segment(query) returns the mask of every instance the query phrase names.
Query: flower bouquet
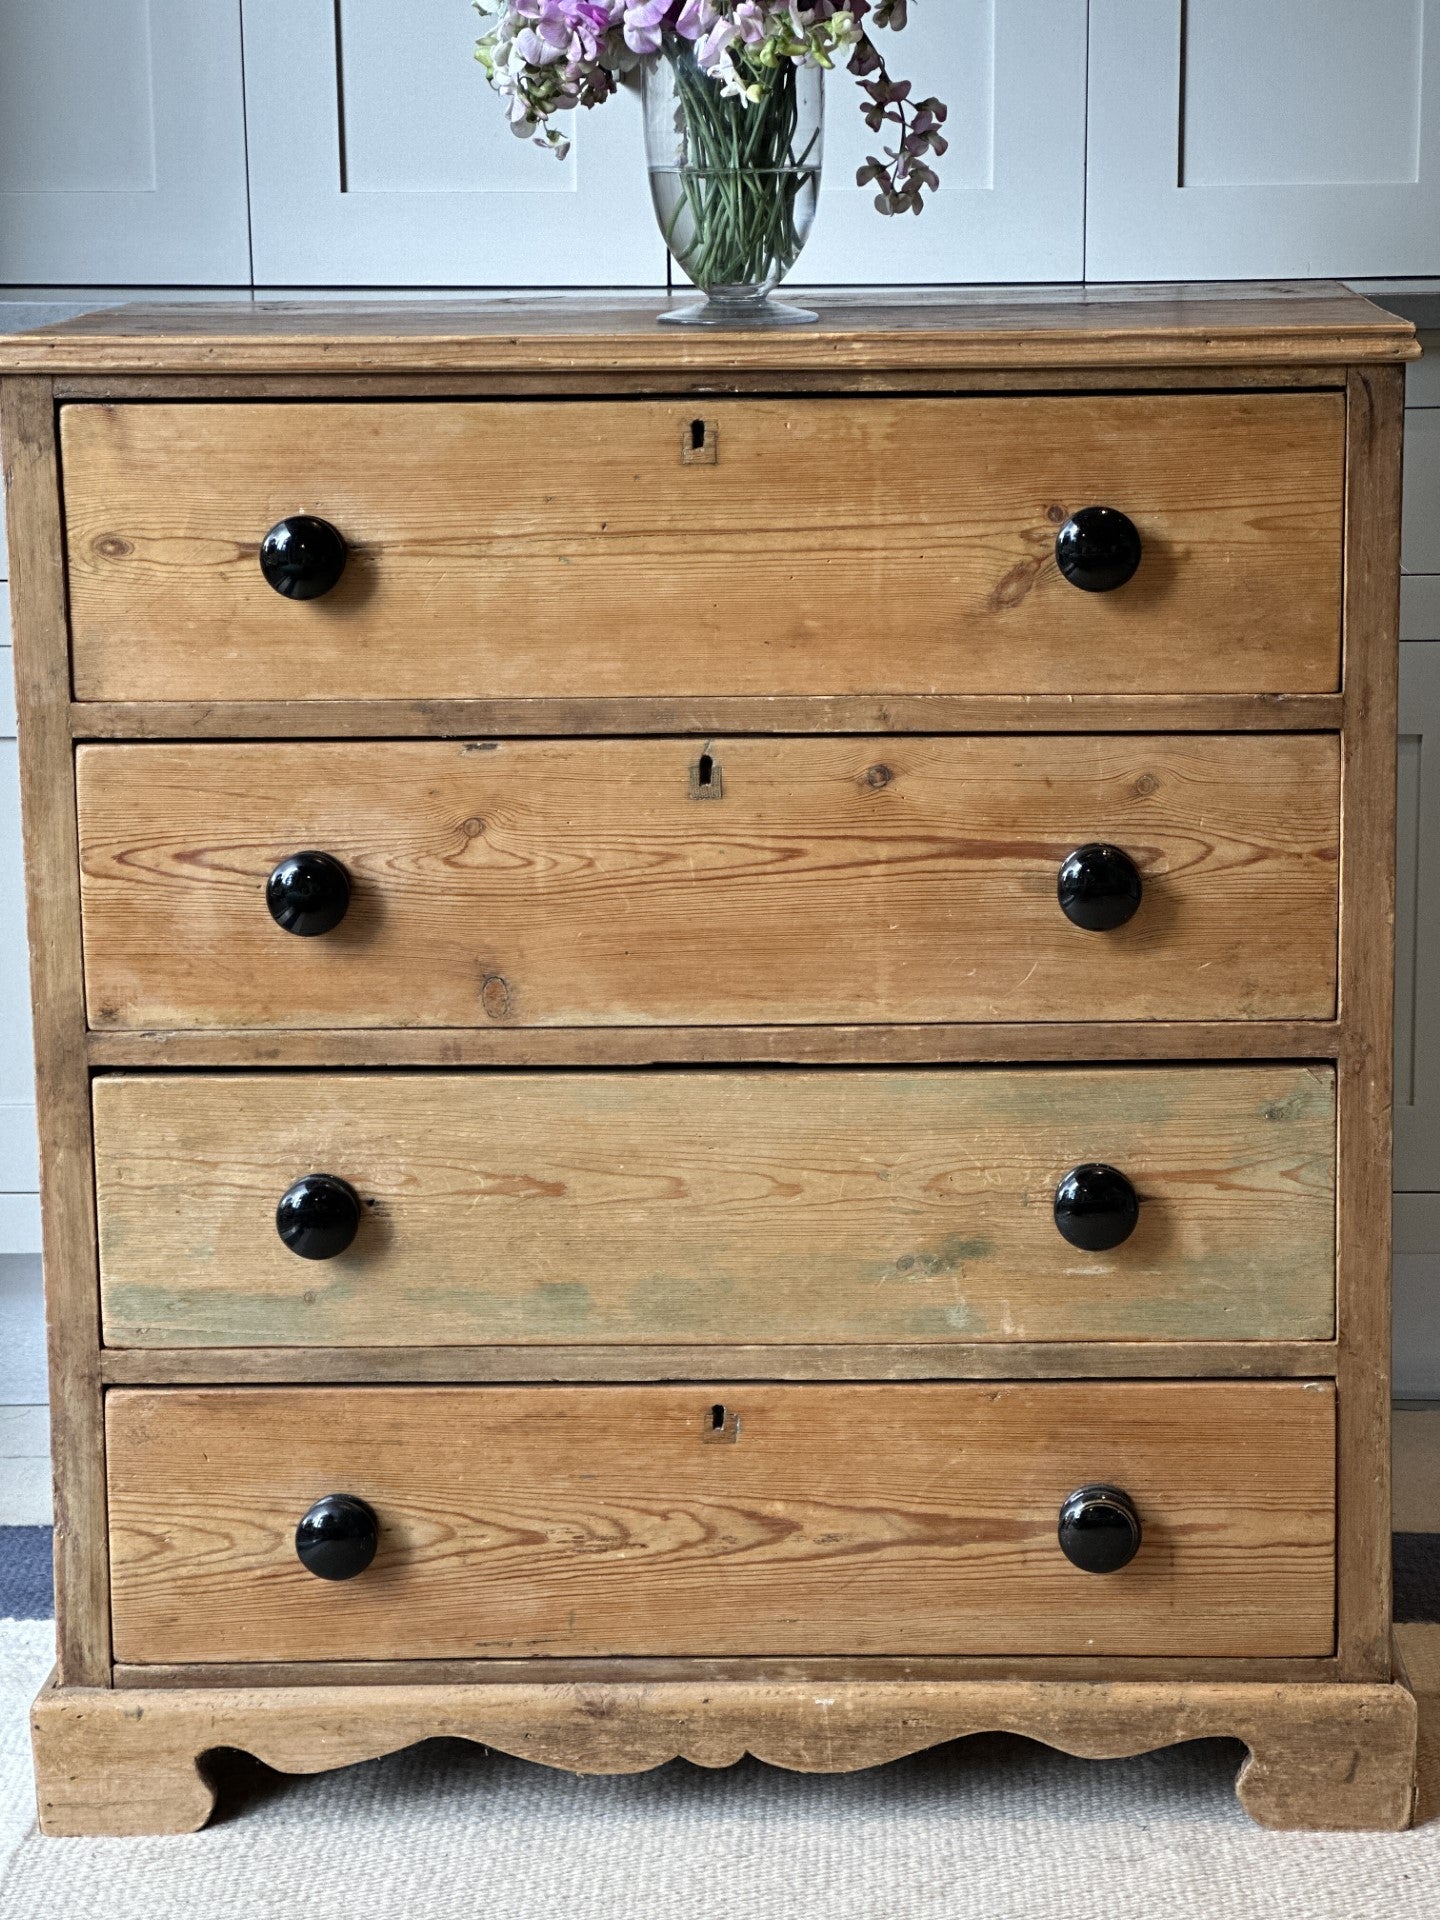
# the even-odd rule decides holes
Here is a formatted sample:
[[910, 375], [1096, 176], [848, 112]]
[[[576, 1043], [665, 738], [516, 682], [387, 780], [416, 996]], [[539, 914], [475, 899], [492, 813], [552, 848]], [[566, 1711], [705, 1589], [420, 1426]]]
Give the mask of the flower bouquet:
[[944, 154], [946, 108], [937, 98], [913, 99], [910, 82], [893, 80], [871, 29], [905, 27], [908, 0], [579, 0], [474, 0], [487, 25], [476, 52], [492, 85], [505, 99], [512, 130], [563, 156], [570, 145], [555, 116], [605, 102], [624, 83], [638, 82], [644, 91], [647, 152], [654, 204], [668, 248], [708, 301], [664, 316], [687, 323], [773, 325], [812, 321], [816, 315], [769, 298], [800, 253], [815, 216], [822, 160], [824, 74], [842, 63], [859, 79], [865, 123], [883, 142], [858, 173], [859, 185], [873, 184], [882, 214], [917, 213], [940, 182], [929, 160]]

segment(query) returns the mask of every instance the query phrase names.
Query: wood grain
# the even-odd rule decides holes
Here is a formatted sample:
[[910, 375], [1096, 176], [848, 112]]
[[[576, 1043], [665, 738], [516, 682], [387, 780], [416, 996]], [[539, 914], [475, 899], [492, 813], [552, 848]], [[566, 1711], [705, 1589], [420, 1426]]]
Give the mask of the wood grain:
[[[1417, 352], [1411, 328], [1343, 289], [1248, 287], [825, 295], [822, 325], [789, 335], [704, 337], [658, 327], [651, 298], [187, 306], [93, 317], [2, 344], [3, 420], [11, 524], [45, 1192], [62, 1678], [36, 1705], [37, 1772], [49, 1830], [166, 1831], [200, 1824], [213, 1801], [195, 1760], [221, 1743], [312, 1770], [449, 1732], [566, 1766], [652, 1766], [678, 1752], [723, 1765], [748, 1746], [786, 1765], [858, 1766], [996, 1725], [1100, 1754], [1219, 1734], [1249, 1741], [1241, 1798], [1268, 1825], [1401, 1826], [1409, 1812], [1415, 1705], [1389, 1678], [1387, 1521], [1389, 1016], [1400, 364]], [[88, 1072], [115, 1069], [371, 1070], [406, 1084], [423, 1068], [548, 1069], [734, 1065], [952, 1084], [1042, 1062], [1219, 1061], [1336, 1065], [1338, 1319], [1335, 1339], [946, 1339], [412, 1344], [99, 1349]], [[455, 698], [405, 685], [479, 543], [419, 481], [389, 499], [413, 591], [369, 652], [332, 647], [336, 686], [313, 684], [277, 646], [261, 676], [241, 618], [207, 630], [227, 688], [189, 698], [156, 659], [201, 660], [167, 544], [142, 619], [111, 620], [115, 671], [151, 674], [149, 699], [77, 700], [68, 672], [56, 393], [110, 416], [322, 419], [785, 420], [791, 507], [842, 473], [847, 512], [799, 528], [805, 572], [768, 548], [748, 627], [780, 642], [737, 648], [714, 585], [660, 641], [624, 599], [606, 635], [552, 563], [549, 627], [512, 658], [496, 644], [515, 602], [450, 643]], [[1087, 422], [1028, 469], [1005, 437], [991, 485], [964, 438], [924, 445], [922, 613], [896, 636], [876, 595], [862, 639], [840, 531], [913, 538], [857, 486], [882, 454], [837, 463], [825, 421], [1019, 419]], [[1056, 457], [1075, 445], [1122, 483], [1157, 474], [1155, 554], [1187, 565], [1092, 609], [1039, 568], [1014, 607], [972, 607], [1040, 549], [1043, 508], [1077, 504]], [[1083, 1446], [1085, 1471], [1150, 1474], [1159, 1517], [1126, 1575], [1056, 1594], [1052, 1486]], [[288, 1549], [305, 1473], [355, 1465], [393, 1505], [374, 1598], [302, 1580]], [[1054, 918], [1054, 863], [1082, 837], [1130, 837], [1149, 865], [1143, 914], [1121, 940], [1073, 935]], [[270, 859], [329, 834], [357, 871], [357, 910], [337, 943], [280, 942], [258, 898]], [[129, 1434], [125, 1607], [161, 1650], [111, 1668], [102, 1393]], [[1152, 438], [1168, 419], [1337, 419], [1344, 387], [1344, 528], [1337, 425], [1322, 435], [1173, 460]], [[84, 1033], [71, 742], [81, 750], [102, 1032]], [[681, 553], [696, 547], [692, 478], [734, 479], [735, 452], [709, 470], [669, 463], [645, 500]], [[194, 570], [198, 596], [253, 575], [255, 529], [232, 524]], [[140, 529], [198, 550], [172, 471], [158, 466]], [[533, 498], [516, 547], [612, 519], [591, 482], [582, 517]], [[784, 1118], [750, 1099], [725, 1144], [780, 1153]], [[699, 1654], [584, 1653], [652, 1620]], [[688, 1444], [716, 1396], [747, 1410], [738, 1445]], [[388, 588], [361, 542], [371, 602], [330, 604], [334, 635], [360, 633]], [[274, 1163], [264, 1150], [227, 1168], [226, 1204], [245, 1208]], [[723, 799], [690, 800], [690, 769], [707, 749], [721, 766]], [[718, 1556], [684, 1521], [717, 1517], [749, 1545]], [[308, 440], [280, 477], [340, 487]], [[417, 1188], [386, 1188], [395, 1217], [434, 1192], [429, 1136]], [[684, 1410], [651, 1438], [650, 1413], [595, 1419], [620, 1403]], [[698, 581], [667, 559], [648, 602]], [[806, 1656], [784, 1632], [872, 1651]], [[1110, 618], [1149, 596], [1143, 634]], [[1114, 422], [1148, 425], [1122, 462]], [[226, 737], [279, 747], [146, 746]]]
[[90, 1032], [87, 1054], [94, 1069], [218, 1068], [609, 1067], [742, 1063], [857, 1065], [1030, 1064], [1035, 1062], [1304, 1059], [1322, 1063], [1339, 1057], [1341, 1030], [1337, 1022], [1318, 1020], [1211, 1022], [1153, 1020], [1099, 1024], [1075, 1022], [837, 1026], [661, 1026], [573, 1029], [475, 1028], [307, 1030], [175, 1029]]
[[[1334, 1012], [1338, 749], [1332, 737], [1288, 736], [1021, 739], [732, 739], [708, 743], [710, 797], [699, 798], [696, 742], [429, 743], [82, 747], [77, 755], [89, 1017], [97, 1029], [205, 1026], [295, 1028], [1072, 1020], [1327, 1018]], [[1077, 931], [1055, 904], [1056, 872], [1073, 847], [1098, 838], [1126, 847], [1145, 876], [1147, 899], [1129, 925], [1108, 936]], [[349, 915], [334, 935], [302, 941], [277, 931], [263, 908], [263, 880], [281, 856], [320, 846], [346, 863], [356, 890]]]
[[[1067, 397], [275, 405], [70, 405], [61, 412], [75, 691], [82, 701], [462, 697], [1330, 691], [1338, 687], [1344, 400], [1329, 393]], [[262, 535], [283, 516], [303, 510], [333, 522], [353, 549], [341, 585], [319, 602], [288, 602], [266, 584], [256, 559]], [[1055, 565], [1055, 533], [1073, 511], [1097, 503], [1125, 510], [1146, 548], [1136, 579], [1116, 593], [1077, 592]], [[683, 449], [700, 412], [716, 461], [686, 464]]]
[[71, 730], [77, 740], [287, 739], [432, 737], [454, 739], [748, 733], [1042, 733], [1339, 731], [1343, 718], [1342, 694], [1198, 694], [1165, 696], [963, 695], [662, 698], [373, 701], [75, 702], [71, 709]]
[[485, 1685], [92, 1692], [45, 1687], [32, 1710], [41, 1830], [50, 1835], [172, 1834], [197, 1831], [215, 1810], [216, 1793], [203, 1760], [217, 1748], [240, 1748], [282, 1773], [313, 1774], [391, 1753], [430, 1737], [460, 1738], [575, 1773], [647, 1772], [679, 1756], [711, 1769], [732, 1766], [747, 1753], [794, 1771], [833, 1774], [875, 1766], [978, 1732], [1011, 1731], [1080, 1757], [1115, 1758], [1202, 1738], [1240, 1739], [1248, 1750], [1236, 1784], [1241, 1804], [1256, 1823], [1278, 1830], [1401, 1830], [1410, 1824], [1415, 1801], [1416, 1700], [1402, 1684], [1339, 1687], [1301, 1684], [1004, 1681], [976, 1684], [854, 1682], [837, 1684], [672, 1682], [591, 1685], [511, 1683]]
[[700, 394], [724, 396], [799, 394], [910, 394], [1108, 392], [1247, 390], [1345, 389], [1347, 369], [1338, 363], [1268, 360], [1254, 366], [1232, 361], [1177, 367], [1154, 364], [1055, 366], [875, 368], [673, 367], [597, 372], [575, 369], [542, 372], [497, 369], [440, 373], [105, 373], [58, 375], [52, 383], [58, 401], [372, 400], [574, 398]]
[[38, 1112], [42, 1228], [52, 1429], [57, 1635], [60, 1674], [71, 1684], [105, 1685], [109, 1676], [109, 1606], [90, 1107], [85, 1035], [74, 790], [68, 729], [69, 677], [54, 405], [47, 381], [7, 379], [0, 388], [0, 434], [8, 508], [14, 672], [19, 722], [19, 757]]
[[[106, 1077], [94, 1089], [103, 1323], [110, 1347], [792, 1343], [1329, 1338], [1334, 1328], [1334, 1091], [1331, 1071], [1284, 1066], [1241, 1068], [527, 1074]], [[1088, 1255], [1064, 1241], [1052, 1220], [1055, 1185], [1076, 1164], [1100, 1161], [1123, 1170], [1141, 1196], [1141, 1225], [1119, 1249]], [[348, 1180], [366, 1208], [360, 1234], [348, 1252], [320, 1266], [289, 1253], [275, 1231], [275, 1204], [296, 1179], [317, 1171]]]
[[1348, 1677], [1367, 1680], [1383, 1672], [1390, 1658], [1391, 1583], [1390, 1524], [1391, 1271], [1396, 770], [1401, 470], [1404, 421], [1404, 376], [1378, 368], [1352, 374], [1349, 392], [1346, 609], [1346, 724], [1342, 746], [1342, 895], [1340, 1009], [1345, 1043], [1338, 1074], [1340, 1422], [1340, 1652]]
[[478, 1684], [549, 1685], [587, 1688], [634, 1684], [704, 1683], [728, 1691], [738, 1685], [796, 1684], [821, 1689], [859, 1683], [926, 1682], [968, 1691], [977, 1683], [1027, 1681], [1100, 1683], [1150, 1681], [1340, 1684], [1334, 1657], [1250, 1659], [1232, 1657], [1006, 1656], [996, 1657], [887, 1656], [808, 1658], [563, 1658], [291, 1662], [116, 1665], [112, 1682], [117, 1689], [181, 1691], [224, 1688], [435, 1687]]
[[1414, 1693], [1418, 1710], [1417, 1797], [1415, 1823], [1424, 1825], [1440, 1817], [1440, 1622], [1415, 1622], [1396, 1625], [1395, 1634], [1397, 1674]]
[[659, 327], [656, 317], [676, 302], [651, 295], [514, 296], [456, 301], [241, 301], [124, 307], [0, 339], [0, 370], [22, 372], [423, 374], [491, 370], [594, 374], [814, 370], [861, 374], [869, 370], [1044, 369], [1403, 361], [1419, 356], [1413, 326], [1335, 282], [1304, 282], [820, 292], [819, 326], [754, 333]]
[[[1330, 1378], [1337, 1372], [1334, 1341], [1307, 1340], [980, 1342], [959, 1339], [944, 1343], [760, 1345], [726, 1344], [722, 1361], [729, 1379], [772, 1381], [857, 1381]], [[714, 1346], [603, 1346], [591, 1345], [406, 1347], [399, 1345], [343, 1347], [108, 1348], [101, 1354], [101, 1379], [112, 1385], [531, 1384], [666, 1383], [703, 1381], [713, 1375], [719, 1357]]]
[[[610, 1654], [1045, 1653], [1320, 1655], [1333, 1648], [1333, 1390], [1325, 1383], [779, 1387], [715, 1384], [691, 1388], [112, 1391], [107, 1397], [116, 1658], [124, 1662]], [[1071, 1567], [1054, 1540], [1058, 1506], [1072, 1489], [1098, 1479], [1123, 1484], [1137, 1503], [1147, 1540], [1128, 1569], [1102, 1580]], [[369, 1573], [338, 1586], [312, 1579], [294, 1559], [293, 1527], [315, 1498], [336, 1490], [367, 1498], [381, 1517], [381, 1549]], [[725, 1409], [725, 1438], [712, 1445], [713, 1404]]]

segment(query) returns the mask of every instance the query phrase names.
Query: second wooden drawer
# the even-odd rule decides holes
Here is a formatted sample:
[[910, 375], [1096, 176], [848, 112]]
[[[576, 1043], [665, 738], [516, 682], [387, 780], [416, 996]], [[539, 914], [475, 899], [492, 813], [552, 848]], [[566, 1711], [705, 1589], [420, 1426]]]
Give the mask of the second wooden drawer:
[[[985, 1340], [1324, 1338], [1334, 1315], [1334, 1088], [1329, 1069], [1265, 1065], [1238, 1067], [188, 1076], [116, 1076], [94, 1087], [105, 1338], [115, 1346], [218, 1346], [931, 1342]], [[277, 1203], [304, 1180], [321, 1222], [327, 1197], [338, 1224], [291, 1251], [277, 1232]], [[1061, 1237], [1055, 1195], [1067, 1173], [1106, 1166], [1067, 1187], [1058, 1214], [1073, 1234], [1087, 1204], [1089, 1249]], [[1138, 1225], [1128, 1221], [1124, 1182], [1138, 1195]]]
[[[589, 1027], [594, 1025], [1331, 1018], [1335, 1007], [1339, 753], [1333, 736], [1131, 737], [689, 739], [83, 747], [77, 765], [88, 1008], [96, 1028]], [[267, 880], [308, 874], [320, 907], [295, 938], [267, 913]], [[1063, 868], [1094, 889], [1087, 925], [1073, 924], [1056, 897]]]

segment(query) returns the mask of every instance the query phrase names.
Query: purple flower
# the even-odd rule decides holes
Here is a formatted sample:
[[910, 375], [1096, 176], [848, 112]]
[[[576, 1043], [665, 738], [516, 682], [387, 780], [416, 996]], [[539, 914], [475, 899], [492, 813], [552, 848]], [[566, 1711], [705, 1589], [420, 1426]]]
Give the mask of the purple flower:
[[626, 43], [635, 53], [652, 54], [660, 51], [662, 30], [675, 10], [678, 0], [640, 0], [626, 6], [624, 20], [624, 35]]
[[541, 66], [553, 64], [563, 59], [567, 40], [561, 39], [558, 43], [547, 35], [545, 23], [538, 27], [524, 29], [516, 36], [515, 49], [518, 55], [530, 65]]
[[757, 45], [765, 39], [770, 27], [770, 14], [774, 11], [773, 7], [768, 9], [758, 0], [739, 0], [732, 17], [739, 37], [748, 45]]

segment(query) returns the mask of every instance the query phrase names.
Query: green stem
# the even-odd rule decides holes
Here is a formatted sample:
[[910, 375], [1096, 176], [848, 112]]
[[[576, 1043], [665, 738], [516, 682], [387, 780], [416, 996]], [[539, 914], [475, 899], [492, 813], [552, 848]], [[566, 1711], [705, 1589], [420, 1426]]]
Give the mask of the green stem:
[[759, 285], [787, 271], [800, 252], [799, 195], [812, 184], [819, 167], [813, 156], [820, 132], [812, 132], [801, 155], [795, 152], [799, 119], [796, 69], [789, 63], [754, 73], [763, 89], [758, 102], [723, 95], [718, 85], [698, 69], [688, 48], [678, 45], [666, 50], [672, 65], [684, 136], [678, 171], [680, 194], [664, 238], [696, 282], [707, 289], [722, 285]]

